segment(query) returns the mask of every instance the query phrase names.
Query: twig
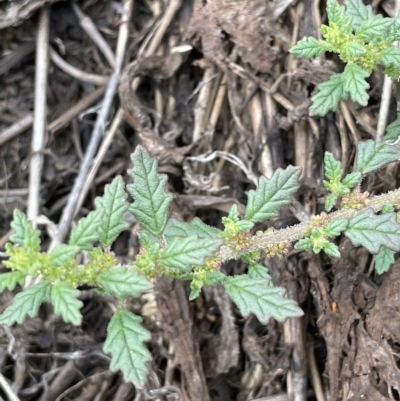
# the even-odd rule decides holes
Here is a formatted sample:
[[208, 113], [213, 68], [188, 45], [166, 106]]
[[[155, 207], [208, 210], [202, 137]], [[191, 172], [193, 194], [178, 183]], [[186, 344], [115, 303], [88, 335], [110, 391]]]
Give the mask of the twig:
[[48, 64], [49, 32], [50, 10], [49, 6], [45, 6], [40, 10], [37, 38], [36, 41], [36, 61], [35, 84], [33, 130], [32, 143], [32, 154], [30, 164], [29, 187], [29, 194], [27, 212], [28, 218], [32, 219], [39, 214], [40, 204], [40, 186], [43, 162], [43, 156], [42, 152], [45, 141], [47, 104], [46, 100], [47, 84]]
[[[272, 245], [287, 242], [294, 242], [307, 236], [309, 231], [309, 223], [303, 223], [301, 224], [274, 232], [252, 237], [251, 241], [249, 246], [237, 252], [226, 246], [221, 247], [219, 254], [223, 262], [232, 259], [236, 259], [247, 252], [264, 249]], [[387, 193], [370, 198], [370, 204], [366, 207], [358, 210], [354, 209], [344, 209], [328, 214], [329, 217], [329, 221], [335, 221], [341, 219], [345, 219], [349, 220], [371, 208], [376, 212], [381, 211], [386, 205], [391, 204], [395, 206], [400, 206], [400, 189], [398, 189]]]
[[320, 377], [314, 352], [314, 348], [313, 343], [312, 345], [307, 347], [307, 353], [309, 368], [310, 368], [312, 385], [315, 393], [315, 398], [319, 401], [326, 401], [325, 398]]
[[[75, 181], [66, 206], [63, 211], [59, 224], [59, 231], [57, 237], [60, 243], [64, 240], [75, 212], [79, 197], [85, 182], [95, 154], [100, 141], [104, 133], [105, 125], [108, 117], [112, 102], [118, 86], [122, 65], [124, 58], [127, 40], [129, 35], [129, 20], [133, 4], [133, 0], [125, 0], [123, 6], [125, 12], [122, 18], [118, 38], [116, 53], [116, 60], [115, 69], [111, 77], [107, 87], [103, 103], [98, 115], [94, 129], [77, 177]], [[51, 248], [57, 245], [52, 240]]]
[[66, 73], [74, 78], [79, 80], [85, 82], [91, 83], [95, 85], [102, 86], [106, 85], [110, 78], [111, 77], [94, 74], [89, 73], [82, 71], [68, 63], [58, 55], [56, 51], [50, 47], [49, 51], [50, 53], [50, 58], [53, 63], [59, 68]]
[[20, 400], [16, 394], [14, 392], [11, 387], [8, 383], [4, 376], [0, 373], [0, 386], [8, 398], [9, 401], [20, 401]]
[[78, 19], [79, 24], [82, 28], [97, 46], [103, 54], [107, 60], [111, 67], [115, 68], [115, 57], [110, 47], [104, 38], [98, 30], [91, 18], [84, 14], [75, 1], [71, 1], [71, 6], [74, 12]]
[[[105, 87], [101, 87], [83, 99], [52, 122], [48, 124], [47, 131], [53, 134], [59, 131], [68, 124], [83, 111], [92, 105], [105, 91]], [[0, 146], [17, 136], [29, 128], [33, 122], [33, 114], [28, 114], [11, 126], [0, 133]]]
[[0, 135], [0, 146], [23, 132], [31, 126], [33, 122], [33, 116], [32, 114], [28, 114], [14, 124], [4, 130]]
[[377, 130], [375, 140], [378, 142], [382, 141], [386, 128], [390, 102], [392, 98], [392, 89], [393, 83], [391, 78], [385, 74], [384, 79], [382, 91], [380, 108], [379, 113], [378, 119]]

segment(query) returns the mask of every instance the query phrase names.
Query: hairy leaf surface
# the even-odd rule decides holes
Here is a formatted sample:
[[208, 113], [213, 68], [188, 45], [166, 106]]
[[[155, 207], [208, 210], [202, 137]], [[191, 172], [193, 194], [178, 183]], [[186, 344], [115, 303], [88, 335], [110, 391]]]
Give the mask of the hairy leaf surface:
[[40, 251], [40, 231], [33, 228], [31, 220], [30, 222], [24, 213], [16, 209], [13, 214], [13, 221], [10, 226], [15, 230], [15, 233], [10, 236], [10, 240], [14, 243], [21, 245], [24, 249], [33, 253], [36, 253]]
[[166, 239], [167, 243], [169, 243], [176, 237], [186, 237], [197, 234], [200, 239], [212, 237], [217, 238], [221, 231], [221, 230], [215, 227], [210, 226], [204, 223], [196, 216], [190, 223], [183, 222], [178, 220], [174, 218], [169, 219], [163, 233], [164, 238]]
[[358, 64], [350, 63], [346, 65], [346, 66], [344, 71], [342, 75], [342, 79], [345, 90], [349, 93], [352, 100], [364, 106], [367, 105], [369, 97], [367, 91], [369, 85], [365, 80], [370, 74], [357, 65]]
[[101, 224], [99, 228], [99, 237], [100, 241], [105, 247], [109, 247], [115, 240], [121, 232], [129, 228], [129, 223], [123, 220], [123, 216], [129, 207], [129, 203], [126, 202], [127, 195], [124, 189], [125, 185], [121, 176], [117, 176], [112, 182], [112, 183], [105, 186], [105, 191], [103, 197], [99, 197], [95, 199], [95, 204], [97, 209], [103, 209], [103, 216]]
[[74, 288], [70, 283], [64, 282], [58, 282], [52, 285], [51, 292], [51, 298], [50, 300], [54, 307], [54, 312], [57, 316], [61, 316], [64, 321], [78, 326], [81, 322], [82, 316], [79, 310], [82, 308], [83, 304], [78, 298], [80, 294], [79, 290]]
[[376, 256], [375, 261], [375, 269], [378, 274], [382, 274], [388, 271], [390, 267], [395, 261], [395, 252], [383, 245]]
[[135, 215], [142, 227], [157, 237], [160, 237], [164, 229], [167, 220], [169, 208], [173, 196], [165, 190], [167, 176], [158, 174], [158, 165], [156, 160], [151, 158], [146, 149], [141, 146], [137, 146], [132, 158], [133, 166], [131, 173], [133, 180], [133, 184], [128, 185], [128, 189], [134, 199], [134, 204], [130, 207], [130, 211]]
[[6, 308], [2, 315], [0, 315], [0, 324], [5, 324], [10, 326], [15, 323], [22, 324], [29, 315], [32, 318], [37, 316], [39, 309], [42, 303], [50, 300], [51, 284], [44, 282], [33, 286], [21, 292], [16, 295], [12, 304]]
[[298, 57], [302, 57], [309, 58], [321, 55], [325, 51], [332, 50], [330, 44], [325, 41], [317, 39], [313, 37], [308, 37], [307, 39], [301, 40], [293, 47], [290, 50], [290, 52]]
[[346, 219], [339, 219], [337, 220], [332, 221], [325, 226], [325, 231], [328, 236], [333, 237], [339, 236], [347, 227], [348, 225], [348, 220]]
[[319, 115], [323, 116], [327, 114], [331, 110], [333, 111], [337, 109], [340, 101], [347, 99], [347, 93], [345, 90], [342, 79], [342, 74], [335, 74], [331, 76], [329, 80], [318, 85], [319, 90], [317, 94], [312, 97], [312, 105], [310, 108], [310, 115]]
[[284, 297], [285, 289], [278, 287], [270, 287], [269, 280], [263, 279], [253, 279], [246, 275], [240, 275], [232, 277], [227, 277], [224, 281], [224, 285], [230, 298], [235, 302], [244, 317], [247, 317], [250, 313], [254, 313], [262, 324], [266, 324], [271, 317], [281, 322], [285, 321], [288, 317], [298, 317], [303, 315], [303, 312], [294, 301]]
[[365, 6], [362, 0], [345, 0], [346, 12], [352, 19], [352, 24], [354, 28], [358, 28], [363, 22], [374, 18], [374, 14], [373, 14], [371, 6]]
[[98, 274], [97, 281], [98, 285], [108, 293], [117, 297], [118, 299], [123, 300], [130, 296], [138, 297], [145, 291], [150, 290], [154, 285], [146, 278], [134, 270], [129, 270], [126, 268], [121, 266], [114, 269]]
[[387, 126], [386, 133], [386, 134], [383, 138], [384, 141], [396, 141], [399, 139], [400, 135], [400, 120], [399, 118]]
[[12, 271], [14, 272], [9, 272], [1, 274], [0, 277], [0, 293], [2, 293], [6, 288], [10, 291], [14, 290], [17, 284], [22, 285], [23, 285], [26, 276], [23, 272], [17, 271]]
[[78, 223], [76, 227], [73, 228], [71, 232], [69, 244], [79, 246], [81, 249], [88, 250], [92, 249], [92, 242], [99, 240], [99, 235], [98, 231], [102, 221], [103, 210], [94, 210], [89, 213], [85, 218], [81, 218]]
[[142, 319], [120, 306], [116, 311], [109, 324], [107, 330], [108, 334], [103, 348], [104, 352], [112, 354], [110, 369], [113, 371], [121, 370], [126, 381], [132, 381], [135, 386], [142, 386], [145, 384], [148, 371], [146, 364], [151, 359], [151, 355], [143, 343], [151, 338], [151, 335], [141, 324]]
[[291, 197], [299, 187], [298, 181], [301, 171], [299, 167], [288, 166], [285, 170], [280, 169], [276, 170], [273, 176], [269, 179], [263, 176], [260, 178], [257, 190], [253, 190], [249, 191], [248, 200], [245, 216], [246, 219], [254, 223], [263, 221], [269, 218], [278, 216], [278, 210], [280, 207], [290, 203]]
[[368, 42], [369, 42], [375, 39], [383, 36], [384, 34], [393, 23], [393, 19], [389, 18], [384, 18], [379, 15], [375, 15], [372, 19], [364, 20], [356, 30], [356, 36]]
[[174, 238], [167, 248], [162, 251], [159, 262], [168, 267], [179, 269], [183, 271], [188, 271], [192, 265], [196, 265], [200, 266], [205, 264], [205, 258], [211, 256], [219, 249], [222, 244], [222, 240], [212, 237], [200, 238], [196, 235], [193, 235], [186, 238], [178, 237]]
[[80, 250], [79, 246], [75, 245], [71, 245], [61, 244], [52, 250], [49, 256], [49, 262], [50, 266], [59, 267], [66, 266], [68, 262], [75, 258], [76, 255]]
[[389, 163], [400, 159], [400, 145], [398, 144], [394, 145], [386, 143], [381, 143], [371, 140], [359, 142], [358, 148], [357, 163], [357, 170], [363, 174], [376, 170], [385, 165]]
[[355, 246], [364, 246], [371, 254], [377, 254], [381, 246], [384, 245], [394, 251], [400, 251], [400, 225], [397, 221], [395, 213], [388, 213], [381, 215], [376, 215], [371, 208], [365, 212], [351, 219], [345, 234]]

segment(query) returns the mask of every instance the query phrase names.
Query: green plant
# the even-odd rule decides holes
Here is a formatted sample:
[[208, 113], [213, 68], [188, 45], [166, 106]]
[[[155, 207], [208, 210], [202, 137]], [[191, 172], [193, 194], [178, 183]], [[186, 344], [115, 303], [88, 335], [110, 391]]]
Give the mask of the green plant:
[[[3, 264], [11, 270], [0, 275], [0, 291], [14, 290], [17, 284], [23, 285], [27, 276], [35, 278], [35, 284], [17, 294], [13, 302], [0, 316], [0, 323], [10, 325], [23, 322], [28, 316], [36, 317], [42, 302], [50, 302], [54, 307], [54, 312], [67, 322], [78, 325], [82, 318], [79, 286], [86, 285], [96, 288], [102, 293], [114, 296], [119, 300], [119, 305], [110, 322], [103, 351], [111, 353], [111, 370], [122, 370], [125, 378], [139, 387], [145, 383], [147, 372], [146, 364], [152, 357], [143, 343], [150, 338], [150, 333], [141, 326], [141, 318], [129, 311], [125, 300], [130, 296], [137, 297], [152, 288], [154, 281], [161, 277], [189, 280], [191, 289], [190, 299], [196, 298], [204, 285], [222, 284], [244, 317], [253, 312], [261, 322], [265, 323], [272, 317], [281, 321], [304, 314], [295, 302], [284, 297], [284, 288], [275, 287], [266, 267], [260, 263], [261, 258], [282, 257], [288, 253], [293, 242], [298, 251], [310, 249], [317, 253], [323, 251], [333, 257], [340, 257], [340, 250], [334, 242], [335, 237], [345, 234], [355, 246], [363, 246], [375, 256], [377, 273], [388, 271], [396, 252], [400, 251], [400, 189], [384, 194], [371, 197], [367, 192], [361, 193], [360, 183], [364, 175], [400, 158], [400, 145], [395, 142], [398, 136], [393, 133], [391, 139], [395, 143], [367, 141], [359, 143], [355, 172], [345, 175], [340, 163], [329, 153], [325, 153], [325, 171], [327, 179], [324, 184], [328, 192], [325, 205], [327, 213], [337, 206], [338, 211], [312, 216], [310, 222], [276, 231], [272, 230], [251, 234], [254, 224], [277, 217], [279, 208], [288, 204], [299, 186], [300, 168], [291, 166], [285, 169], [278, 169], [270, 179], [261, 176], [257, 189], [249, 192], [248, 203], [242, 219], [235, 204], [222, 220], [224, 231], [208, 225], [197, 218], [187, 223], [168, 217], [172, 196], [165, 188], [167, 177], [157, 173], [157, 162], [139, 145], [132, 156], [133, 168], [130, 173], [134, 182], [126, 187], [134, 200], [133, 204], [128, 203], [123, 180], [119, 177], [105, 187], [105, 196], [95, 199], [95, 208], [72, 229], [68, 244], [63, 244], [47, 253], [41, 251], [40, 233], [21, 211], [15, 210], [12, 226], [15, 231], [6, 247], [8, 258]], [[356, 83], [378, 63], [387, 61], [390, 53], [389, 36], [381, 40], [382, 35], [390, 35], [392, 41], [397, 38], [396, 21], [373, 16], [370, 9], [355, 1], [347, 1], [348, 13], [334, 0], [328, 0], [328, 14], [331, 24], [322, 30], [328, 41], [318, 41], [312, 38], [301, 42], [292, 50], [295, 54], [311, 56], [320, 54], [326, 50], [336, 50], [351, 67], [345, 72], [332, 77], [328, 86], [320, 85], [320, 93], [314, 97], [313, 113], [321, 114], [338, 106], [338, 101], [350, 94], [353, 100], [365, 102], [364, 91], [367, 83]], [[110, 247], [121, 232], [130, 227], [123, 217], [128, 211], [134, 215], [143, 229], [138, 232], [141, 248], [134, 261], [127, 265], [119, 265]], [[240, 259], [248, 264], [248, 273], [231, 277], [221, 271], [222, 264], [231, 259]], [[321, 101], [329, 85], [334, 85], [339, 89], [332, 88], [328, 109]], [[89, 260], [85, 265], [80, 262], [82, 252], [86, 252]], [[351, 71], [355, 72], [355, 83], [347, 85]], [[388, 62], [387, 68], [391, 71], [397, 68], [394, 62]], [[368, 36], [372, 27], [381, 35]]]
[[[368, 102], [369, 97], [367, 91], [370, 87], [366, 79], [380, 65], [385, 66], [385, 73], [394, 79], [398, 79], [400, 75], [400, 49], [393, 47], [394, 42], [400, 39], [400, 18], [385, 18], [380, 15], [374, 15], [370, 6], [365, 6], [361, 0], [345, 0], [345, 6], [340, 5], [336, 0], [328, 0], [326, 9], [330, 25], [321, 25], [320, 32], [326, 40], [319, 40], [313, 37], [299, 41], [290, 51], [299, 57], [308, 57], [319, 56], [326, 52], [335, 52], [346, 65], [343, 73], [332, 75], [330, 79], [318, 86], [319, 92], [312, 97], [312, 105], [309, 112], [314, 115], [324, 115], [330, 110], [336, 110], [340, 101], [346, 99], [350, 96], [351, 100], [365, 106]], [[388, 127], [388, 139], [398, 138], [399, 131], [399, 122], [396, 126]], [[392, 133], [393, 129], [396, 129], [396, 133]]]

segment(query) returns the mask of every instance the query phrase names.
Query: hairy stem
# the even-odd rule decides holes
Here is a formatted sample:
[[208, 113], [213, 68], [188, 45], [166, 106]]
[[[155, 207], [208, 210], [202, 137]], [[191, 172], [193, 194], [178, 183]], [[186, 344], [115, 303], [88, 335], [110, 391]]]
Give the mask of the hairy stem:
[[[239, 251], [235, 251], [227, 246], [223, 246], [220, 250], [220, 255], [223, 262], [232, 259], [236, 259], [247, 252], [264, 249], [272, 245], [287, 242], [294, 242], [308, 236], [309, 232], [309, 223], [301, 223], [301, 224], [287, 228], [274, 232], [252, 237], [251, 242], [249, 246]], [[343, 209], [329, 214], [329, 221], [333, 221], [341, 219], [345, 219], [349, 220], [371, 208], [376, 212], [381, 211], [386, 205], [391, 204], [395, 206], [400, 206], [400, 189], [398, 189], [387, 193], [369, 198], [370, 203], [367, 207], [360, 209]]]

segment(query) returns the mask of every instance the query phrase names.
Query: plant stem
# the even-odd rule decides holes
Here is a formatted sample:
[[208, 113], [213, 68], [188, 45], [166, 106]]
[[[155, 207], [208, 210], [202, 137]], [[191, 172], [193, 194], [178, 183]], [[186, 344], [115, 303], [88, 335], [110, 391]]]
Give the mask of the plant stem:
[[[252, 237], [251, 242], [249, 246], [239, 251], [235, 251], [227, 246], [222, 246], [219, 253], [223, 262], [232, 259], [236, 259], [248, 252], [264, 249], [272, 245], [288, 242], [293, 242], [301, 239], [309, 235], [309, 223], [301, 223], [301, 224], [287, 228], [274, 232]], [[398, 189], [381, 195], [375, 196], [369, 199], [370, 203], [367, 207], [360, 209], [342, 209], [328, 215], [330, 222], [341, 219], [345, 219], [349, 220], [371, 208], [376, 212], [381, 211], [386, 205], [391, 204], [395, 206], [400, 206], [400, 189]]]

